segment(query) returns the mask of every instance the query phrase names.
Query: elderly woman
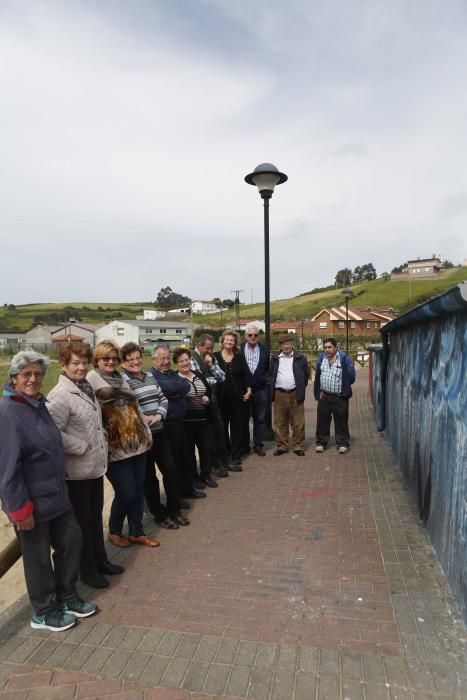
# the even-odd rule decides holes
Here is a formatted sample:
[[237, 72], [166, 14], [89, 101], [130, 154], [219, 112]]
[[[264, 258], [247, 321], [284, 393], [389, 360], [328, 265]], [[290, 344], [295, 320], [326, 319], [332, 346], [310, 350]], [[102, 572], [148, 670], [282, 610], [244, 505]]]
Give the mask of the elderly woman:
[[103, 476], [107, 469], [107, 441], [102, 422], [101, 409], [90, 384], [86, 379], [89, 363], [92, 359], [92, 351], [89, 345], [71, 342], [63, 345], [59, 358], [63, 373], [59, 378], [58, 383], [48, 394], [47, 407], [61, 433], [64, 446], [68, 489], [71, 502], [83, 536], [83, 546], [81, 554], [80, 576], [82, 581], [95, 588], [104, 588], [110, 584], [103, 574], [111, 575], [120, 574], [124, 571], [123, 567], [109, 562], [104, 543], [102, 515], [104, 500]]
[[21, 546], [27, 590], [33, 609], [31, 628], [62, 631], [74, 626], [77, 617], [86, 617], [96, 612], [96, 606], [81, 599], [77, 594], [76, 585], [80, 567], [81, 533], [70, 503], [65, 477], [65, 459], [61, 435], [46, 407], [44, 397], [40, 392], [49, 359], [34, 351], [21, 351], [13, 357], [9, 371], [10, 382], [4, 388], [4, 398], [0, 403], [0, 423], [2, 427], [2, 438], [0, 442], [0, 496], [5, 512], [13, 524]]
[[[210, 402], [210, 388], [203, 376], [197, 372], [193, 372], [191, 368], [191, 353], [187, 348], [179, 347], [174, 350], [173, 359], [179, 375], [188, 381], [190, 388], [189, 392], [185, 395], [186, 407], [184, 422], [187, 451], [192, 467], [194, 489], [203, 489], [207, 486], [215, 489], [218, 485], [211, 475], [211, 465], [210, 432], [207, 420], [207, 408]], [[199, 450], [200, 473], [199, 478], [196, 466], [195, 447]]]
[[[95, 369], [88, 372], [87, 379], [95, 392], [101, 406], [104, 424], [108, 435], [109, 458], [107, 477], [114, 488], [115, 496], [111, 506], [108, 538], [117, 547], [128, 547], [130, 543], [153, 547], [160, 546], [158, 541], [145, 535], [142, 523], [144, 504], [144, 488], [147, 454], [152, 444], [151, 432], [138, 405], [136, 398], [127, 381], [116, 369], [121, 360], [119, 347], [111, 340], [99, 343], [94, 350], [93, 360]], [[128, 521], [128, 539], [122, 533], [125, 517]]]
[[224, 425], [226, 442], [230, 449], [232, 457], [232, 464], [227, 468], [232, 471], [241, 471], [241, 457], [243, 449], [242, 441], [247, 403], [251, 396], [251, 375], [244, 354], [240, 352], [239, 341], [239, 334], [231, 329], [226, 329], [220, 339], [221, 350], [214, 354], [218, 361], [219, 366], [225, 373], [225, 382], [218, 385], [218, 401]]
[[[150, 511], [154, 516], [155, 522], [165, 529], [177, 529], [181, 526], [186, 526], [191, 523], [181, 512], [182, 503], [179, 492], [177, 471], [169, 441], [164, 429], [164, 420], [167, 414], [168, 402], [152, 373], [143, 371], [143, 358], [140, 346], [133, 342], [128, 342], [121, 348], [122, 362], [125, 376], [138, 401], [140, 407], [151, 430], [153, 442], [152, 448], [147, 454], [146, 473], [144, 487], [145, 498]], [[161, 471], [166, 495], [166, 507], [161, 503], [159, 483], [155, 470], [155, 462]]]

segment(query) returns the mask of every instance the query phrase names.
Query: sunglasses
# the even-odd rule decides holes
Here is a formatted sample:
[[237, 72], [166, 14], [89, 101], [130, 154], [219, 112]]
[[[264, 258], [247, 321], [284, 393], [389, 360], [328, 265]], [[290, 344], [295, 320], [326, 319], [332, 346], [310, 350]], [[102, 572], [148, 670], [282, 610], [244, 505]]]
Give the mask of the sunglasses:
[[118, 363], [119, 361], [119, 359], [115, 356], [108, 356], [104, 357], [101, 357], [100, 359], [107, 363], [110, 362], [114, 362]]
[[258, 334], [250, 333], [249, 334], [248, 332], [247, 337], [258, 337]]

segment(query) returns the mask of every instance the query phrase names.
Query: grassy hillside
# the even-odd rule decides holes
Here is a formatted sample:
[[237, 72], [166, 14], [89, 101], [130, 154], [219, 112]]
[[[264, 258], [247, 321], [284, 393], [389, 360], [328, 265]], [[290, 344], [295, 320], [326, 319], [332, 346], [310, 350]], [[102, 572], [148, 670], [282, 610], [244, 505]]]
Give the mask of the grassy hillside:
[[36, 304], [20, 305], [15, 307], [7, 306], [0, 307], [0, 330], [4, 332], [15, 331], [26, 331], [41, 321], [49, 325], [59, 325], [67, 322], [71, 318], [79, 319], [84, 323], [96, 323], [110, 321], [116, 318], [133, 318], [142, 313], [143, 308], [151, 308], [151, 302], [131, 303], [77, 303]]
[[[76, 303], [65, 304], [31, 304], [14, 307], [0, 306], [0, 331], [27, 331], [39, 321], [53, 325], [67, 322], [70, 317], [78, 318], [84, 323], [93, 323], [104, 322], [118, 318], [133, 318], [142, 313], [143, 308], [151, 308], [151, 302], [131, 303]], [[390, 305], [401, 313], [429, 298], [467, 279], [467, 266], [444, 271], [433, 279], [405, 280], [397, 281], [380, 279], [351, 286], [355, 296], [349, 305]], [[271, 315], [273, 320], [311, 319], [323, 306], [333, 306], [343, 304], [341, 291], [333, 289], [312, 294], [305, 294], [287, 299], [273, 301], [271, 305]], [[235, 311], [226, 311], [221, 314], [195, 315], [193, 320], [198, 324], [226, 325], [235, 319]], [[240, 313], [241, 319], [264, 318], [264, 304], [241, 305]]]
[[[405, 280], [397, 281], [380, 279], [351, 286], [354, 296], [349, 306], [366, 304], [377, 306], [388, 305], [393, 307], [401, 313], [417, 305], [423, 301], [446, 290], [462, 281], [467, 280], [467, 267], [445, 270], [433, 279]], [[340, 289], [314, 293], [306, 294], [291, 298], [272, 302], [271, 307], [271, 315], [273, 320], [311, 319], [322, 307], [340, 305], [344, 302]], [[264, 304], [259, 304], [241, 306], [240, 313], [241, 318], [264, 318]], [[220, 324], [220, 314], [210, 314], [206, 316], [196, 316], [196, 323], [207, 323]], [[222, 321], [223, 325], [235, 319], [235, 311], [222, 312]]]

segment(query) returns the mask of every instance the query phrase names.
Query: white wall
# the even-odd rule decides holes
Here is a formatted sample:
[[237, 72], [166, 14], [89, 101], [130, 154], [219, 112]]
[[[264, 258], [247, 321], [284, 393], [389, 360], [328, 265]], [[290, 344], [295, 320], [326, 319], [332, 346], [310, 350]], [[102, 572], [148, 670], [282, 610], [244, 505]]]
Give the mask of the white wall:
[[96, 344], [105, 340], [113, 340], [121, 348], [125, 343], [130, 342], [139, 343], [139, 334], [138, 327], [125, 323], [126, 322], [113, 321], [97, 330], [95, 334], [96, 338]]

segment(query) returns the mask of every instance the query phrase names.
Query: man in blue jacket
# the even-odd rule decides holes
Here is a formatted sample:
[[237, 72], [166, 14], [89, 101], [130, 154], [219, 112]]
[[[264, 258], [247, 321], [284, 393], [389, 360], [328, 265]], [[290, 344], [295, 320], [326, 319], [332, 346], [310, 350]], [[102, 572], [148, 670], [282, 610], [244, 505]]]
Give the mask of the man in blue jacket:
[[263, 344], [259, 342], [259, 328], [254, 324], [248, 324], [245, 331], [245, 340], [241, 345], [241, 351], [244, 355], [251, 376], [250, 383], [252, 390], [252, 395], [245, 414], [243, 429], [243, 443], [244, 453], [250, 452], [250, 431], [249, 427], [250, 415], [253, 419], [253, 451], [260, 456], [265, 456], [264, 445], [264, 437], [266, 425], [266, 414], [268, 406], [268, 399], [267, 380], [269, 369], [269, 349]]
[[351, 385], [355, 382], [355, 370], [350, 355], [338, 349], [337, 342], [334, 338], [330, 337], [324, 340], [323, 346], [324, 352], [318, 357], [316, 374], [314, 384], [314, 396], [318, 402], [316, 436], [316, 452], [323, 453], [330, 436], [330, 424], [333, 417], [337, 450], [341, 454], [347, 453], [350, 445], [350, 435], [348, 427], [348, 403], [352, 393]]

